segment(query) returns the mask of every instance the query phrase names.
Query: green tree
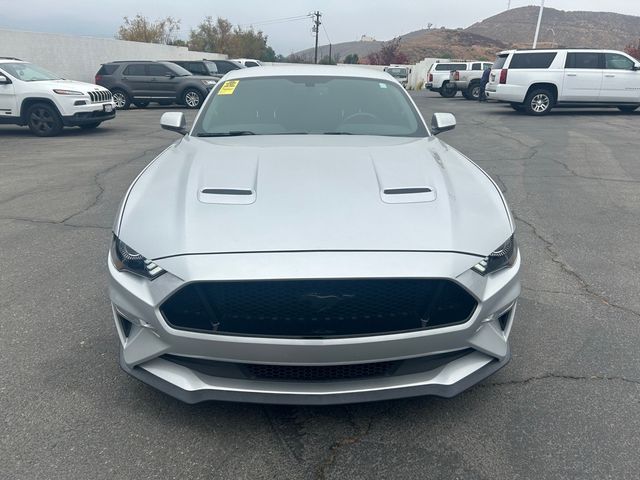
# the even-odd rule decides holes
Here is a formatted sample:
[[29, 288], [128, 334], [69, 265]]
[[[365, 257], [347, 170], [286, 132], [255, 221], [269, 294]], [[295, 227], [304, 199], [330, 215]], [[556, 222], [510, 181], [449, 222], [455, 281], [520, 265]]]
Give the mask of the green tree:
[[116, 38], [124, 40], [150, 43], [167, 44], [171, 44], [174, 40], [177, 33], [180, 29], [180, 20], [168, 17], [154, 21], [139, 14], [132, 18], [126, 17], [123, 18], [123, 23], [119, 28]]
[[257, 31], [252, 28], [244, 29], [238, 26], [234, 27], [228, 20], [219, 17], [215, 20], [209, 16], [194, 29], [190, 31], [189, 48], [193, 50], [226, 54], [232, 58], [242, 57], [253, 58], [266, 61], [275, 61], [275, 53], [267, 43], [268, 37], [261, 31]]
[[344, 63], [347, 64], [358, 64], [359, 62], [359, 58], [358, 54], [354, 53], [347, 55], [344, 60]]

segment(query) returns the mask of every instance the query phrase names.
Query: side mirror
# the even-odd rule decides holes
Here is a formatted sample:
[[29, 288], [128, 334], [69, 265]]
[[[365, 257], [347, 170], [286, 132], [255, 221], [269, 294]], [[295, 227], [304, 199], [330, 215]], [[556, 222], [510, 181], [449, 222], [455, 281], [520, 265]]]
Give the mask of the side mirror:
[[640, 69], [640, 64], [636, 65], [635, 64], [633, 68], [632, 69], [632, 70], [637, 71], [639, 71]]
[[13, 83], [4, 75], [0, 74], [0, 84], [8, 84]]
[[166, 76], [164, 77], [167, 77], [171, 79], [175, 78], [176, 76], [176, 75], [169, 73], [168, 73], [164, 75]]
[[434, 113], [432, 117], [431, 124], [431, 131], [433, 135], [438, 135], [438, 134], [446, 131], [453, 130], [456, 126], [456, 120], [454, 115], [450, 113]]
[[161, 127], [164, 129], [175, 132], [185, 135], [188, 131], [187, 129], [185, 115], [181, 112], [167, 112], [162, 115], [160, 122]]

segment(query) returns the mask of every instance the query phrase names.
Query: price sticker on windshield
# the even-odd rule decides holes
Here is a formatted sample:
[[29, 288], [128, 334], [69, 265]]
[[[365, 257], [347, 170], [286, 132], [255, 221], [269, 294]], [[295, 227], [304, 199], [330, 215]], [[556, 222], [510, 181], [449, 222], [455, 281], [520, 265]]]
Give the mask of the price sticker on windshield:
[[236, 88], [239, 83], [239, 80], [229, 80], [231, 81], [226, 81], [221, 88], [218, 93], [218, 95], [232, 95], [234, 92]]

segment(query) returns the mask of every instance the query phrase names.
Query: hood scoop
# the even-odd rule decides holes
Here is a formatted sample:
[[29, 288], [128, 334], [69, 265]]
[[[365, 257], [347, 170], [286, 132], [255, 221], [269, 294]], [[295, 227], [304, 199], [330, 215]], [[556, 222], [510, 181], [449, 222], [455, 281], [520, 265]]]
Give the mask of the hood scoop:
[[204, 188], [199, 191], [199, 199], [201, 203], [216, 204], [227, 204], [246, 205], [254, 203], [256, 199], [256, 195], [255, 190], [243, 188]]
[[198, 171], [198, 200], [203, 203], [208, 204], [249, 205], [255, 203], [257, 195], [258, 158], [241, 157], [228, 164], [223, 168], [204, 168]]
[[389, 158], [374, 159], [374, 166], [380, 190], [381, 199], [384, 203], [393, 204], [418, 203], [433, 202], [436, 198], [435, 188], [429, 185], [426, 163], [427, 160], [419, 158], [407, 158], [403, 159]]

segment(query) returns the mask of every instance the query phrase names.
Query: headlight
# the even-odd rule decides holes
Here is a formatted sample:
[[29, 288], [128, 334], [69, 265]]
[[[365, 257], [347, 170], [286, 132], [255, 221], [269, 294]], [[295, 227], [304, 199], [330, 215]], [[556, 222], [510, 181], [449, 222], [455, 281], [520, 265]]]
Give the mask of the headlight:
[[111, 254], [115, 268], [120, 271], [128, 271], [134, 274], [139, 275], [152, 280], [166, 272], [153, 262], [147, 259], [120, 240], [114, 234], [111, 250]]
[[517, 247], [514, 235], [512, 235], [507, 241], [487, 257], [486, 257], [471, 269], [483, 276], [514, 265], [517, 255]]
[[204, 85], [207, 86], [212, 86], [216, 85], [217, 81], [213, 80], [201, 80]]
[[53, 90], [56, 94], [65, 95], [85, 95], [84, 93], [77, 91], [61, 89], [55, 89]]

